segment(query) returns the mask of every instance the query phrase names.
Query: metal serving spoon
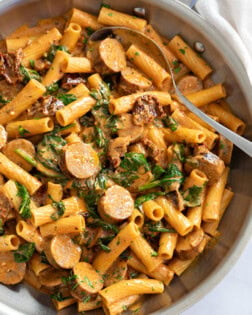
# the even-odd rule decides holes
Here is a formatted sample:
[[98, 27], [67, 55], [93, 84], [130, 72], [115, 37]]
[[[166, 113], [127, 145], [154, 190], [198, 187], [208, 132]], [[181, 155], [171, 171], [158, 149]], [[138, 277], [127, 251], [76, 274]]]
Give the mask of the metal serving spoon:
[[105, 27], [94, 32], [89, 38], [87, 45], [87, 49], [90, 49], [95, 42], [102, 40], [108, 37], [113, 37], [118, 38], [126, 49], [132, 44], [140, 45], [141, 48], [145, 47], [150, 55], [158, 62], [170, 73], [173, 85], [180, 102], [184, 105], [193, 113], [203, 120], [212, 127], [218, 132], [233, 143], [240, 149], [252, 158], [252, 142], [241, 136], [235, 133], [214, 120], [207, 115], [190, 102], [180, 91], [176, 85], [171, 66], [167, 58], [162, 51], [158, 44], [148, 37], [142, 33], [138, 31], [124, 27], [117, 26], [113, 27]]

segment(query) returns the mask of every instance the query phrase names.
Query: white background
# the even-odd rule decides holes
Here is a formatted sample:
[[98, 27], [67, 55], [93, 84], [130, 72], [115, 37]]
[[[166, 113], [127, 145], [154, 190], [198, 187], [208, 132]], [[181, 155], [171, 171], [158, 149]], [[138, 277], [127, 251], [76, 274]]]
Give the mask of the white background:
[[185, 315], [252, 315], [252, 239], [245, 249], [243, 253], [237, 262], [223, 280], [207, 295], [201, 300], [182, 314]]

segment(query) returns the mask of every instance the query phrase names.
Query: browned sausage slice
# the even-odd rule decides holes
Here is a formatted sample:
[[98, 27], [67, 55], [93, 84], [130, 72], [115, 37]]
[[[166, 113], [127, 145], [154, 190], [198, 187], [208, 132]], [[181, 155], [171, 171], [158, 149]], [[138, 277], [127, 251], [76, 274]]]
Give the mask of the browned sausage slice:
[[6, 195], [4, 189], [4, 187], [0, 187], [0, 221], [1, 219], [3, 224], [6, 220], [10, 211], [12, 208], [12, 204], [10, 200]]
[[75, 143], [68, 144], [63, 147], [62, 154], [61, 167], [62, 171], [67, 173], [74, 177], [81, 179], [88, 178], [98, 173], [100, 168], [98, 155], [95, 150], [90, 145], [79, 142]]
[[110, 268], [107, 272], [106, 275], [104, 283], [105, 288], [106, 287], [111, 285], [114, 283], [118, 282], [118, 281], [126, 279], [127, 271], [128, 271], [127, 266], [128, 266], [126, 261], [122, 260], [117, 260]]
[[196, 228], [194, 230], [184, 237], [179, 237], [178, 240], [176, 247], [176, 253], [178, 254], [179, 258], [183, 260], [187, 260], [195, 258], [198, 255], [199, 251], [199, 247], [204, 238], [204, 232], [202, 229]]
[[19, 263], [15, 262], [13, 252], [1, 252], [0, 255], [0, 283], [2, 283], [8, 285], [13, 285], [18, 283], [22, 281], [25, 275], [26, 265], [26, 263]]
[[192, 93], [197, 92], [203, 89], [203, 84], [201, 80], [195, 76], [190, 75], [186, 75], [180, 79], [177, 85], [181, 92], [184, 95]]
[[99, 60], [94, 62], [94, 67], [97, 72], [109, 74], [107, 73], [114, 73], [122, 71], [126, 66], [126, 58], [124, 50], [120, 42], [115, 39], [111, 38], [107, 38], [100, 42], [98, 50]]
[[7, 140], [7, 133], [5, 129], [1, 124], [0, 127], [0, 149], [6, 144]]
[[73, 287], [72, 285], [72, 289], [71, 293], [78, 298], [78, 297], [85, 296], [85, 294], [94, 294], [101, 290], [103, 286], [103, 280], [101, 275], [95, 270], [91, 264], [84, 262], [79, 262], [74, 266], [73, 271], [74, 277], [75, 277], [74, 281], [75, 285]]
[[123, 93], [128, 94], [134, 93], [138, 91], [144, 91], [148, 90], [152, 86], [152, 82], [148, 79], [141, 73], [137, 70], [133, 68], [129, 67], [127, 67], [121, 71], [121, 75], [119, 88]]
[[132, 198], [130, 193], [124, 188], [118, 185], [114, 185], [107, 189], [104, 196], [100, 198], [98, 207], [98, 211], [102, 218], [107, 221], [112, 223], [115, 222], [119, 222], [128, 218], [132, 215], [134, 208], [134, 202]]
[[62, 284], [62, 277], [64, 277], [68, 276], [68, 272], [64, 270], [58, 270], [52, 267], [50, 267], [44, 270], [39, 273], [39, 279], [40, 283], [46, 287], [54, 287]]
[[32, 169], [32, 165], [24, 160], [24, 159], [15, 152], [16, 149], [21, 149], [26, 152], [26, 153], [32, 157], [36, 156], [35, 155], [35, 152], [34, 145], [29, 141], [25, 139], [18, 139], [8, 142], [3, 148], [3, 153], [12, 161], [27, 171], [29, 171]]
[[54, 236], [45, 249], [45, 253], [48, 260], [55, 268], [61, 268], [68, 269], [72, 268], [79, 262], [81, 254], [81, 249], [78, 245], [73, 242], [71, 238], [67, 235], [56, 235], [58, 236]]
[[118, 136], [121, 137], [125, 137], [129, 136], [131, 138], [130, 141], [131, 142], [135, 142], [137, 141], [143, 136], [144, 128], [143, 126], [138, 126], [133, 123], [133, 115], [128, 113], [126, 113], [121, 115], [117, 123], [118, 132]]

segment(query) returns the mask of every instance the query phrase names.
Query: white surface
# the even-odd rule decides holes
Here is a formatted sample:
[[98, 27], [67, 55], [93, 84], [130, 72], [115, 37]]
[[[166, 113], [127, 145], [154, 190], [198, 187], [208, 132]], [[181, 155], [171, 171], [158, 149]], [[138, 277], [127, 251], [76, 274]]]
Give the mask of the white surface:
[[246, 69], [252, 84], [252, 21], [251, 17], [252, 7], [252, 1], [250, 0], [198, 0], [196, 6], [197, 11], [209, 22], [216, 27], [217, 30], [221, 32], [237, 54], [240, 58], [243, 64]]
[[244, 251], [242, 255], [235, 265], [224, 279], [205, 297], [181, 315], [236, 315], [238, 314], [247, 315], [252, 315], [252, 239]]

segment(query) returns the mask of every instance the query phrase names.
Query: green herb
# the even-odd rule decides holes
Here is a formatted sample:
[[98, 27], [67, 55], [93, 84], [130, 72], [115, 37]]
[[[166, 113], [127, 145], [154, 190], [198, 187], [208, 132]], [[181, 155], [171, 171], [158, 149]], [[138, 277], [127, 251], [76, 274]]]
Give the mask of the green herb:
[[87, 33], [88, 37], [89, 36], [93, 34], [95, 30], [94, 29], [90, 27], [86, 27], [85, 29]]
[[71, 274], [70, 275], [66, 277], [62, 277], [61, 279], [62, 283], [66, 285], [70, 282], [75, 281], [73, 280], [77, 279], [77, 275]]
[[31, 133], [20, 125], [18, 127], [18, 131], [20, 136], [23, 137], [28, 134], [29, 134]]
[[180, 72], [181, 71], [181, 67], [177, 67], [173, 69], [174, 73], [176, 73], [176, 74]]
[[177, 165], [172, 163], [168, 165], [168, 167], [163, 175], [164, 176], [159, 179], [146, 184], [139, 187], [138, 190], [141, 191], [157, 187], [167, 185], [169, 186], [170, 185], [174, 182], [182, 183], [184, 179], [183, 176], [182, 172], [179, 170]]
[[84, 45], [86, 45], [88, 41], [88, 38], [84, 38], [82, 42], [83, 42]]
[[115, 233], [116, 235], [119, 231], [119, 230], [117, 226], [113, 224], [109, 223], [106, 222], [98, 218], [97, 219], [93, 219], [95, 220], [91, 223], [89, 223], [89, 226], [96, 227], [100, 227], [105, 230], [107, 231], [111, 231]]
[[154, 250], [151, 254], [152, 257], [157, 257], [158, 255], [159, 254], [155, 251]]
[[11, 101], [7, 100], [0, 95], [0, 106], [6, 105], [6, 104], [10, 102]]
[[145, 202], [151, 200], [155, 199], [158, 196], [166, 194], [163, 192], [154, 192], [141, 196], [137, 197], [135, 201], [135, 207], [138, 208]]
[[65, 300], [71, 298], [70, 296], [64, 297], [62, 293], [60, 292], [56, 292], [58, 293], [52, 294], [50, 295], [51, 299], [52, 299], [56, 300], [60, 302]]
[[20, 156], [26, 161], [33, 166], [36, 167], [37, 163], [36, 160], [25, 151], [21, 149], [16, 149], [15, 152], [16, 153]]
[[109, 9], [110, 8], [112, 7], [108, 4], [104, 3], [102, 3], [101, 6], [101, 8], [104, 7]]
[[113, 13], [109, 12], [111, 13], [106, 14], [109, 16], [113, 16]]
[[139, 167], [143, 166], [144, 167], [146, 171], [150, 170], [150, 167], [144, 155], [141, 153], [130, 152], [125, 154], [124, 158], [120, 164], [120, 167], [128, 171], [138, 171]]
[[56, 97], [63, 102], [64, 105], [67, 105], [75, 101], [76, 99], [77, 101], [77, 97], [73, 94], [58, 94]]
[[106, 185], [107, 179], [106, 175], [101, 171], [97, 176], [96, 178], [96, 182], [99, 186], [100, 188], [104, 190], [106, 189]]
[[127, 306], [125, 305], [123, 305], [122, 308], [123, 311], [126, 311], [127, 310]]
[[25, 68], [22, 64], [19, 69], [20, 72], [23, 77], [23, 83], [27, 83], [32, 79], [34, 79], [38, 81], [41, 81], [41, 78], [38, 72], [32, 69]]
[[107, 140], [101, 128], [97, 127], [98, 126], [94, 126], [95, 136], [95, 142], [98, 148], [101, 148], [106, 149], [108, 144], [108, 138]]
[[170, 229], [162, 227], [162, 226], [161, 222], [152, 222], [150, 221], [145, 224], [145, 225], [147, 229], [151, 232], [159, 232], [161, 233], [166, 232], [171, 233], [175, 233], [177, 232], [173, 229]]
[[129, 152], [131, 153], [126, 153], [123, 159], [120, 164], [120, 168], [124, 170], [113, 175], [111, 177], [114, 181], [120, 185], [125, 187], [129, 187], [139, 176], [137, 172], [139, 168], [139, 167], [144, 166], [145, 170], [146, 171], [150, 170], [150, 167], [146, 159], [142, 153]]
[[176, 131], [178, 127], [178, 125], [177, 121], [170, 116], [168, 116], [162, 120], [165, 126], [166, 127], [171, 129], [171, 131]]
[[133, 257], [131, 256], [130, 255], [130, 251], [127, 249], [121, 253], [119, 257], [120, 257], [120, 259], [124, 260], [128, 260]]
[[99, 87], [99, 89], [95, 89], [91, 90], [90, 95], [92, 97], [96, 100], [96, 106], [95, 104], [94, 110], [96, 110], [103, 106], [107, 106], [109, 104], [110, 96], [110, 90], [108, 85], [104, 82], [102, 82]]
[[82, 303], [86, 303], [90, 301], [91, 297], [89, 294], [88, 296], [87, 296], [82, 299]]
[[178, 160], [184, 163], [185, 161], [185, 148], [184, 144], [180, 144], [176, 143], [177, 144], [174, 144], [173, 148], [174, 154], [175, 152], [177, 159], [178, 157]]
[[114, 134], [118, 131], [117, 124], [117, 123], [119, 119], [120, 118], [116, 115], [108, 115], [108, 118], [107, 118], [105, 127], [109, 129], [110, 129], [111, 133]]
[[87, 276], [84, 276], [83, 280], [84, 280], [89, 287], [94, 288], [94, 286], [91, 281]]
[[0, 217], [0, 236], [2, 236], [4, 234], [3, 221]]
[[41, 263], [47, 264], [50, 265], [50, 263], [48, 261], [44, 251], [43, 250], [40, 254], [41, 259]]
[[34, 68], [35, 66], [35, 61], [33, 60], [29, 60], [29, 61], [31, 68]]
[[54, 220], [58, 220], [65, 212], [65, 206], [62, 201], [60, 201], [58, 202], [53, 199], [51, 195], [48, 195], [48, 196], [52, 201], [52, 205], [56, 210], [56, 212], [51, 215], [51, 219]]
[[27, 243], [20, 245], [18, 249], [14, 251], [14, 258], [17, 263], [21, 263], [29, 261], [33, 254], [35, 250], [35, 244], [33, 243]]
[[31, 217], [30, 200], [30, 196], [25, 186], [17, 182], [16, 181], [16, 186], [18, 191], [17, 194], [21, 199], [21, 202], [19, 208], [19, 212], [22, 217], [22, 218], [27, 219]]
[[182, 193], [184, 200], [184, 204], [189, 207], [195, 207], [200, 205], [201, 203], [201, 194], [203, 187], [201, 186], [197, 186], [195, 185], [187, 189]]
[[186, 53], [184, 49], [179, 49], [180, 52], [185, 55], [185, 53]]
[[140, 53], [139, 52], [135, 52], [135, 56], [140, 56]]
[[165, 173], [165, 169], [164, 169], [160, 166], [156, 164], [153, 168], [152, 171], [152, 173], [155, 179], [159, 179], [161, 176], [162, 175]]
[[97, 243], [100, 247], [100, 248], [106, 252], [110, 252], [111, 250], [107, 245], [103, 244], [103, 243], [101, 238], [99, 238]]
[[177, 60], [175, 60], [171, 63], [176, 67], [179, 65], [179, 61]]
[[57, 82], [56, 82], [54, 83], [53, 83], [50, 85], [46, 87], [46, 94], [50, 94], [50, 95], [58, 91], [59, 90], [59, 86]]
[[55, 44], [51, 45], [51, 46], [47, 54], [46, 59], [51, 62], [52, 62], [55, 57], [57, 51], [63, 51], [68, 52], [67, 48], [65, 46], [61, 45], [53, 45]]
[[219, 144], [220, 149], [223, 150], [225, 149], [225, 143], [222, 141], [220, 141]]

